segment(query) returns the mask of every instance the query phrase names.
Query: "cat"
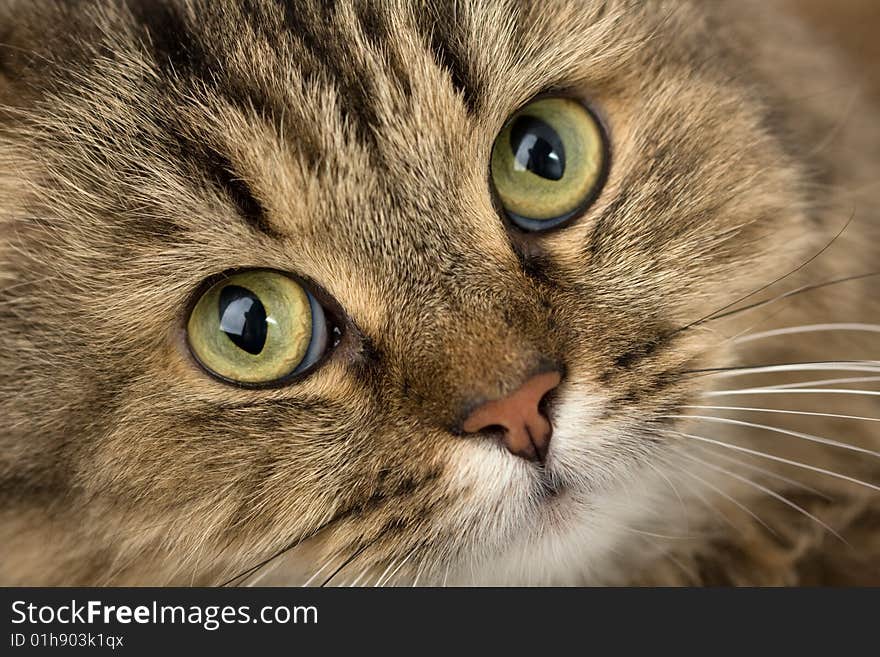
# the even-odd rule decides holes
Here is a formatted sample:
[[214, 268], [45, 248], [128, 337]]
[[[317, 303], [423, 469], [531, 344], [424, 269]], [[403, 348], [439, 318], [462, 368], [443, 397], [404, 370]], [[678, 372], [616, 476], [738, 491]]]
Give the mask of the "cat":
[[35, 585], [398, 585], [771, 585], [880, 583], [880, 407], [876, 385], [880, 339], [880, 132], [877, 99], [859, 65], [788, 4], [750, 1], [442, 0], [1, 0], [0, 22], [0, 583]]

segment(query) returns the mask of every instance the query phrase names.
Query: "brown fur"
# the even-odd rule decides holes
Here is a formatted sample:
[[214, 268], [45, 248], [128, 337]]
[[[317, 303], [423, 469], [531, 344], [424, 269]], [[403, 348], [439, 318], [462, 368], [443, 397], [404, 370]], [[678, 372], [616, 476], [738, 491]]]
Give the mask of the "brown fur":
[[[796, 483], [720, 459], [745, 455], [670, 435], [670, 430], [702, 435], [880, 484], [877, 458], [765, 431], [668, 419], [684, 405], [713, 403], [880, 417], [876, 396], [808, 395], [705, 398], [707, 390], [848, 376], [837, 371], [755, 375], [732, 379], [681, 373], [685, 370], [756, 364], [877, 358], [878, 334], [836, 331], [734, 343], [730, 338], [746, 330], [832, 322], [880, 323], [876, 277], [834, 285], [714, 321], [690, 325], [797, 268], [847, 228], [820, 257], [747, 301], [879, 268], [878, 112], [857, 69], [779, 4], [763, 2], [368, 2], [153, 0], [66, 2], [1, 0], [0, 5], [0, 461], [0, 582], [25, 584], [220, 583], [290, 546], [269, 573], [280, 582], [301, 582], [323, 565], [341, 581], [374, 582], [398, 565], [390, 581], [532, 583], [771, 584], [879, 582], [878, 494], [862, 486], [761, 458], [752, 461]], [[193, 294], [210, 275], [244, 266], [292, 271], [320, 285], [345, 311], [344, 338], [327, 363], [311, 376], [288, 387], [247, 391], [215, 381], [193, 364], [181, 335]], [[492, 141], [507, 117], [531, 97], [545, 93], [574, 93], [590, 102], [608, 126], [613, 165], [599, 200], [571, 226], [545, 235], [510, 235], [493, 206], [486, 177]], [[547, 469], [521, 462], [490, 441], [459, 436], [454, 428], [469, 402], [503, 396], [548, 361], [566, 367], [560, 397], [591, 399], [599, 408], [585, 426], [556, 426]], [[816, 416], [729, 415], [880, 450], [877, 424]], [[768, 489], [806, 510], [849, 541], [844, 546], [822, 525], [768, 493]], [[556, 498], [541, 497], [545, 474], [564, 492]], [[696, 457], [730, 470], [733, 476], [689, 460]]]

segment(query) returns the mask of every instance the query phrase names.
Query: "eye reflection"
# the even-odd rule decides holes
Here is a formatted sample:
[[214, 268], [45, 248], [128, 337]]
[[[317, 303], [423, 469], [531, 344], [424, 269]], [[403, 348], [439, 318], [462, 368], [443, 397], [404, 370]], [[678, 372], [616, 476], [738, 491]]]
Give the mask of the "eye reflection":
[[266, 341], [267, 333], [267, 316], [264, 306], [253, 292], [241, 286], [230, 285], [223, 288], [220, 293], [218, 309], [220, 328], [236, 346], [254, 355], [258, 354], [262, 351]]
[[510, 133], [510, 142], [512, 151], [514, 155], [514, 170], [519, 171], [529, 171], [545, 179], [557, 181], [563, 177], [565, 169], [565, 150], [562, 142], [557, 132], [549, 125], [540, 119], [526, 115], [517, 118], [512, 125]]

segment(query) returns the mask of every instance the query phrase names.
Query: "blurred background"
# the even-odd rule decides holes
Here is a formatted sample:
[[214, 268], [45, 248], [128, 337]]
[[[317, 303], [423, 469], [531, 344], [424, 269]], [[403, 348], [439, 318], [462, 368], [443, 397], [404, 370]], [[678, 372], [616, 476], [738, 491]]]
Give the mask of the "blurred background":
[[767, 0], [786, 2], [812, 22], [820, 33], [838, 44], [847, 55], [857, 62], [862, 69], [868, 85], [865, 91], [880, 98], [880, 0]]

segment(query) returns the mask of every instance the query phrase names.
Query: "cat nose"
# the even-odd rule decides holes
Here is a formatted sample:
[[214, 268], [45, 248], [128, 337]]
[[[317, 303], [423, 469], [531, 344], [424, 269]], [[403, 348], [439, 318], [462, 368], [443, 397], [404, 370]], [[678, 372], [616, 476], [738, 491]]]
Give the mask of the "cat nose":
[[535, 375], [506, 397], [482, 403], [470, 413], [461, 426], [464, 431], [470, 434], [493, 430], [501, 430], [503, 444], [512, 454], [531, 461], [545, 461], [552, 433], [552, 426], [539, 407], [543, 398], [560, 384], [562, 379], [561, 373], [555, 370]]

